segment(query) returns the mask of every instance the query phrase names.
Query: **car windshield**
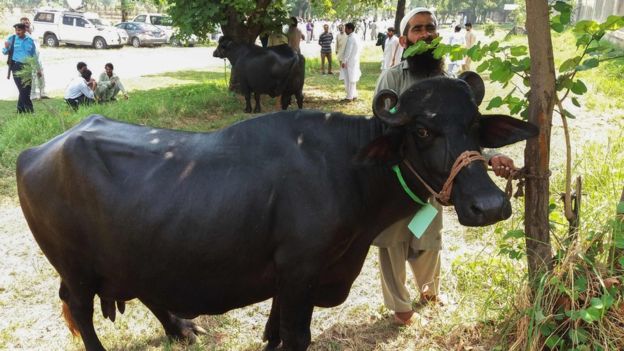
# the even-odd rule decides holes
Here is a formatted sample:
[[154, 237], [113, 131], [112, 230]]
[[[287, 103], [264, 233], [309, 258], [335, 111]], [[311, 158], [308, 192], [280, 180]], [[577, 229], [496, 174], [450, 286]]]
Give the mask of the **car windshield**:
[[89, 20], [93, 25], [98, 26], [105, 26], [108, 24], [103, 21], [99, 19], [95, 18], [90, 18]]
[[152, 24], [157, 25], [168, 26], [172, 26], [172, 21], [171, 17], [167, 16], [151, 16], [151, 20]]
[[152, 31], [160, 31], [160, 29], [153, 25], [149, 24], [137, 23], [138, 27], [143, 30]]

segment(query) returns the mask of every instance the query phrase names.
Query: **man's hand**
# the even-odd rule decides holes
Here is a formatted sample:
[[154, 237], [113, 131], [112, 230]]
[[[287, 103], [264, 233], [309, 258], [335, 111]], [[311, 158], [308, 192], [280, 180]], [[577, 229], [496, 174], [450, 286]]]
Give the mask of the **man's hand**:
[[4, 47], [8, 49], [10, 46], [10, 45], [9, 41], [5, 41], [4, 46]]
[[507, 156], [503, 155], [497, 155], [492, 157], [489, 162], [492, 167], [495, 174], [500, 177], [508, 178], [512, 170], [516, 170], [513, 160]]
[[341, 67], [344, 68], [346, 68], [346, 64], [345, 63], [341, 63]]
[[123, 96], [125, 100], [128, 100], [128, 96], [129, 95], [125, 94]]
[[43, 71], [39, 70], [37, 72], [37, 77], [40, 78], [42, 77], [42, 72]]

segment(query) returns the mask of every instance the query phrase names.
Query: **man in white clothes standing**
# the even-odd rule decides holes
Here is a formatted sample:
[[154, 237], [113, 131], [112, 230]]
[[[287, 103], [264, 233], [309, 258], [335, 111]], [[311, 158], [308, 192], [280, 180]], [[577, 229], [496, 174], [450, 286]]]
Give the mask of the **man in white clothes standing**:
[[395, 31], [394, 27], [389, 27], [387, 31], [387, 36], [385, 46], [384, 55], [384, 59], [382, 67], [382, 70], [384, 70], [394, 66], [400, 63], [403, 52], [403, 48], [401, 46], [398, 38], [395, 34]]
[[344, 25], [339, 23], [338, 27], [339, 33], [336, 37], [336, 54], [340, 65], [341, 64], [342, 64], [346, 42], [348, 37], [346, 33], [344, 31]]
[[[461, 26], [457, 25], [454, 29], [454, 33], [450, 37], [448, 41], [448, 45], [459, 45], [463, 48], [465, 44], [465, 40], [464, 36], [461, 32]], [[459, 69], [463, 66], [464, 62], [463, 58], [458, 60], [454, 60], [449, 56], [447, 56], [448, 62], [448, 67], [447, 72], [452, 76], [457, 76]]]
[[354, 33], [355, 27], [353, 23], [347, 23], [345, 26], [345, 31], [348, 36], [343, 57], [342, 59], [341, 66], [340, 79], [343, 79], [345, 83], [346, 97], [342, 102], [351, 102], [357, 99], [357, 92], [356, 85], [359, 80], [361, 75], [360, 64], [361, 43], [359, 38]]
[[[469, 21], [465, 25], [466, 32], [465, 37], [465, 47], [466, 49], [470, 49], [472, 47], [476, 44], [476, 37], [474, 33], [472, 31], [472, 25]], [[471, 60], [470, 56], [469, 58], [467, 55], [464, 59], [464, 64], [462, 68], [465, 72], [466, 71], [470, 70]]]

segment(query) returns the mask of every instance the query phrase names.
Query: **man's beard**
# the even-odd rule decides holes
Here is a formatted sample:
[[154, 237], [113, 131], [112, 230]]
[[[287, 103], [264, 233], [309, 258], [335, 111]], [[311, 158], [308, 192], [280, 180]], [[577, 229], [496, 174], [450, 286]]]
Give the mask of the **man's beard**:
[[422, 53], [414, 55], [407, 58], [407, 61], [409, 70], [412, 75], [429, 77], [434, 76], [441, 75], [443, 71], [443, 59], [436, 59], [433, 54], [434, 49], [430, 49]]

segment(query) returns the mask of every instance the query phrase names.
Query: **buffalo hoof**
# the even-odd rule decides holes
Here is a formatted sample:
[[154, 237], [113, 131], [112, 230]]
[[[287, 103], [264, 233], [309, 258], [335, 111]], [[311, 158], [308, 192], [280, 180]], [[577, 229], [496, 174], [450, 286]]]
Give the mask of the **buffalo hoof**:
[[263, 350], [264, 351], [275, 351], [279, 350], [279, 345], [280, 347], [281, 341], [279, 340], [275, 341], [270, 341]]
[[254, 113], [260, 113], [261, 111], [262, 110], [258, 107], [254, 109]]
[[252, 111], [251, 107], [247, 108], [243, 111], [246, 113], [251, 113]]
[[201, 334], [207, 334], [206, 330], [189, 320], [182, 319], [178, 319], [177, 322], [178, 331], [174, 333], [167, 335], [172, 339], [185, 342], [189, 344], [194, 344], [197, 340], [197, 336]]

